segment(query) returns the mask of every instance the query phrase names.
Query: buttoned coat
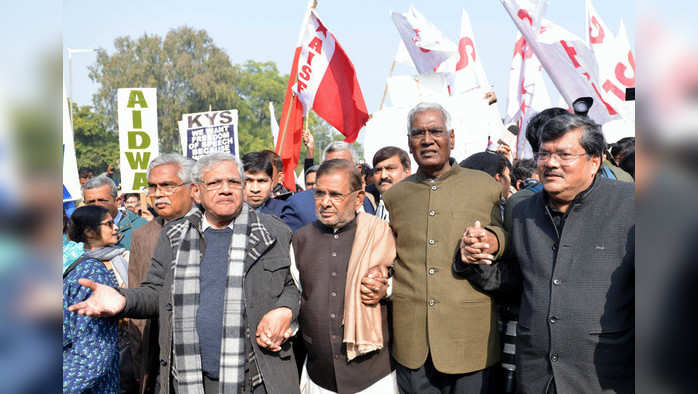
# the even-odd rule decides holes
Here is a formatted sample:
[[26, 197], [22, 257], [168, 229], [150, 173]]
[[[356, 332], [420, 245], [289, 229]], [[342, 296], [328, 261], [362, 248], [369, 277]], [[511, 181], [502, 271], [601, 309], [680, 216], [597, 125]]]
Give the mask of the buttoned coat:
[[519, 314], [516, 345], [517, 383], [519, 393], [546, 393], [553, 379], [558, 393], [634, 393], [634, 376], [635, 230], [634, 191], [633, 184], [597, 176], [591, 187], [576, 197], [568, 208], [562, 229], [555, 228], [545, 192], [538, 193], [516, 205], [513, 215], [512, 248], [516, 261], [489, 266], [468, 265], [459, 270], [478, 287], [490, 291], [504, 291], [510, 289], [523, 289]]
[[430, 352], [435, 368], [442, 373], [457, 374], [481, 370], [496, 363], [499, 359], [495, 304], [490, 296], [474, 288], [467, 280], [453, 272], [452, 265], [465, 229], [477, 220], [497, 236], [500, 246], [497, 258], [506, 250], [507, 236], [502, 227], [501, 213], [498, 205], [501, 186], [484, 172], [461, 168], [454, 161], [451, 169], [435, 180], [428, 180], [419, 172], [408, 177], [388, 190], [383, 197], [390, 216], [390, 223], [396, 237], [397, 257], [393, 282], [393, 340], [392, 353], [397, 362], [406, 367], [414, 369], [421, 367]]

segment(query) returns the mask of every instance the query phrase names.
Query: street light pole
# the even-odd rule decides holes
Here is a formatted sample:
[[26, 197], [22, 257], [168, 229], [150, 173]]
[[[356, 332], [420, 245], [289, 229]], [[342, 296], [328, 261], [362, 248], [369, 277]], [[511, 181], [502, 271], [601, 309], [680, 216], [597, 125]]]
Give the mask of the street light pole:
[[68, 54], [69, 76], [69, 92], [68, 99], [72, 101], [72, 79], [73, 81], [72, 74], [72, 54], [75, 53], [86, 53], [93, 52], [96, 50], [94, 49], [77, 49], [67, 48]]

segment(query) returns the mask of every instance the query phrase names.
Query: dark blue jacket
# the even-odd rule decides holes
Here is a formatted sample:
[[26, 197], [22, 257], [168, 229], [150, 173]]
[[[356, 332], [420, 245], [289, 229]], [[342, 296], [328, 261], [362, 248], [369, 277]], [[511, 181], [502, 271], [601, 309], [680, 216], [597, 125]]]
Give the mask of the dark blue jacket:
[[[281, 218], [294, 232], [304, 226], [317, 220], [315, 208], [315, 201], [313, 197], [313, 188], [312, 189], [296, 193], [286, 201], [281, 213]], [[363, 206], [366, 213], [375, 215], [375, 211], [370, 201], [365, 197]]]
[[259, 212], [264, 213], [280, 218], [282, 213], [282, 209], [286, 204], [284, 201], [272, 198], [270, 198], [265, 201], [265, 203], [256, 210]]

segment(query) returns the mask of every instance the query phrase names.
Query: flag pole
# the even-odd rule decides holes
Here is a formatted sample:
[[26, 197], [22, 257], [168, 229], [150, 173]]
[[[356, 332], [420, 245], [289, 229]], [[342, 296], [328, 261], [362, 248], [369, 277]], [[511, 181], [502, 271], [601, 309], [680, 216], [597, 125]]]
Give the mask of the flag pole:
[[[388, 89], [388, 83], [386, 79], [386, 86], [385, 86], [383, 95], [379, 109], [380, 111], [383, 108], [387, 93]], [[392, 75], [393, 74], [396, 63], [396, 60], [394, 59], [390, 70], [388, 78], [390, 78]]]

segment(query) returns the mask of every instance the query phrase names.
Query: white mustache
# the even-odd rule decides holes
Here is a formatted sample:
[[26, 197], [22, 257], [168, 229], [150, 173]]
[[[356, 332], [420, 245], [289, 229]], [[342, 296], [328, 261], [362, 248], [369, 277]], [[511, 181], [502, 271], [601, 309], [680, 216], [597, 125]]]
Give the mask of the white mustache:
[[153, 205], [155, 205], [159, 203], [165, 203], [169, 205], [171, 205], [171, 201], [166, 197], [160, 197], [162, 198], [158, 198], [153, 201]]

